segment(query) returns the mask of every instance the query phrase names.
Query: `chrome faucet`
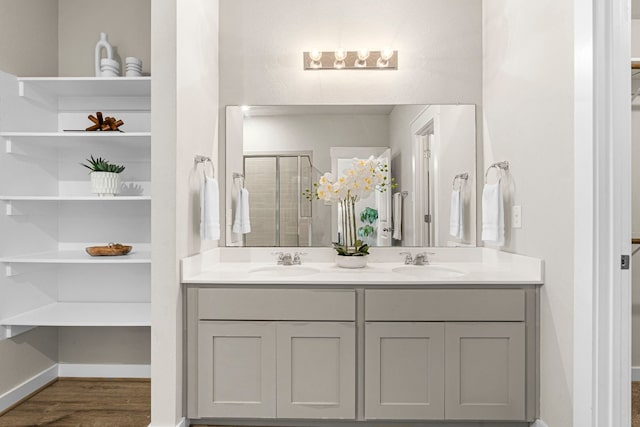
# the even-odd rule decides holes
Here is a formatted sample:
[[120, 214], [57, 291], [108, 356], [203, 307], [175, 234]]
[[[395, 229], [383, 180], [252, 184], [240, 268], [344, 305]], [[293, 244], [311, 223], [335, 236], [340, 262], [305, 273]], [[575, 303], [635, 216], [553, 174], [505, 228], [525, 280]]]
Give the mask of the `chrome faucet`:
[[424, 265], [429, 263], [427, 255], [429, 255], [425, 252], [423, 252], [416, 254], [415, 259], [410, 252], [401, 252], [400, 255], [405, 255], [404, 265]]
[[295, 252], [293, 257], [292, 264], [295, 265], [302, 265], [301, 256], [306, 255], [306, 253], [299, 252]]
[[425, 253], [427, 252], [417, 253], [413, 260], [413, 264], [416, 265], [421, 265], [428, 264], [428, 262], [427, 253]]
[[293, 259], [290, 253], [278, 252], [274, 253], [273, 254], [278, 256], [277, 261], [277, 265], [283, 265], [287, 266], [295, 264], [294, 263]]
[[405, 255], [404, 265], [412, 265], [413, 263], [413, 258], [411, 253], [409, 252], [400, 252], [400, 255]]

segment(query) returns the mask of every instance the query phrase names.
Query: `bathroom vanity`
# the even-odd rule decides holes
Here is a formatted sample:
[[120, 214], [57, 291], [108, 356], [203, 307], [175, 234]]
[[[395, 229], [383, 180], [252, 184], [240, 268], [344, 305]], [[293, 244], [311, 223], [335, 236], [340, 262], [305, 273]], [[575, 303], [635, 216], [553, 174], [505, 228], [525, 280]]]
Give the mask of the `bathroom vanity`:
[[220, 248], [183, 260], [183, 279], [186, 320], [187, 417], [196, 420], [237, 423], [254, 419], [266, 419], [276, 423], [287, 420], [325, 420], [508, 421], [523, 426], [536, 419], [538, 408], [538, 292], [543, 280], [543, 261], [483, 248], [429, 248], [435, 253], [429, 266], [404, 265], [397, 248], [375, 248], [367, 268], [350, 270], [334, 267], [332, 250], [312, 247], [300, 266], [277, 266], [270, 249]]

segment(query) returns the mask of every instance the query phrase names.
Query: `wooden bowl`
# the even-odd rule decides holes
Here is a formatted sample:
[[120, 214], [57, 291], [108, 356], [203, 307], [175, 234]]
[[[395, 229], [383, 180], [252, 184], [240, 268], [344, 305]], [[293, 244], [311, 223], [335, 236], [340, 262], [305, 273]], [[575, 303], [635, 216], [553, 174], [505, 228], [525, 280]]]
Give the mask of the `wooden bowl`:
[[87, 247], [86, 250], [87, 253], [92, 256], [119, 256], [128, 254], [131, 250], [133, 246], [128, 246], [120, 244], [110, 244], [106, 246], [97, 246]]

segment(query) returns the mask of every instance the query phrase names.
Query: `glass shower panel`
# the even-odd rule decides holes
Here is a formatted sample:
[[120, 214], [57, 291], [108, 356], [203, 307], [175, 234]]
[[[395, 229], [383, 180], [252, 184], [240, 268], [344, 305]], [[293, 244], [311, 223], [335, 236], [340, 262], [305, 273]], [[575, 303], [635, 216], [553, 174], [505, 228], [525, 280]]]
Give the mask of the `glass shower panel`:
[[298, 168], [298, 156], [294, 157], [280, 157], [280, 183], [279, 187], [280, 193], [280, 215], [279, 219], [280, 225], [280, 246], [298, 246], [298, 214], [300, 193], [299, 189]]
[[[299, 193], [302, 193], [306, 189], [313, 189], [313, 171], [309, 156], [299, 156], [299, 162], [300, 178], [301, 184]], [[300, 197], [300, 218], [312, 218], [312, 202], [305, 197]]]
[[249, 191], [251, 209], [250, 210], [251, 232], [244, 235], [246, 246], [278, 246], [277, 239], [278, 235], [277, 206], [278, 202], [277, 167], [277, 159], [273, 157], [245, 157], [244, 162], [245, 188]]

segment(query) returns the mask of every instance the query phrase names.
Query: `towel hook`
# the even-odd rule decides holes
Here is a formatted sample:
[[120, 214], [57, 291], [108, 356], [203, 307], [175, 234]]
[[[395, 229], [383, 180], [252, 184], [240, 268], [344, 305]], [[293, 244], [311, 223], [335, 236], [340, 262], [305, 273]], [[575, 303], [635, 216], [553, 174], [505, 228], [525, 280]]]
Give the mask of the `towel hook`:
[[[455, 185], [457, 180], [466, 181], [468, 180], [469, 175], [466, 171], [465, 173], [457, 174], [453, 179], [452, 186], [455, 190]], [[461, 182], [459, 183], [460, 187], [458, 188], [461, 188], [462, 184]]]
[[238, 179], [240, 180], [241, 188], [245, 189], [244, 188], [244, 174], [236, 172], [233, 173], [233, 178], [234, 180]]
[[205, 156], [201, 155], [195, 155], [194, 160], [194, 167], [196, 167], [200, 164], [204, 164], [203, 174], [206, 176], [206, 164], [208, 163], [211, 167], [211, 177], [215, 177], [215, 168], [213, 163], [210, 157]]
[[500, 161], [502, 162], [497, 162], [488, 167], [485, 173], [485, 183], [486, 185], [488, 179], [488, 175], [491, 169], [494, 169], [492, 168], [498, 169], [499, 173], [502, 174], [502, 171], [508, 171], [509, 169], [509, 162], [507, 161]]

